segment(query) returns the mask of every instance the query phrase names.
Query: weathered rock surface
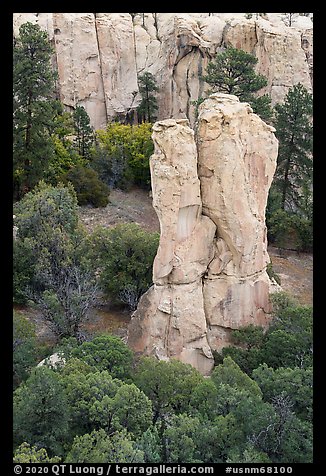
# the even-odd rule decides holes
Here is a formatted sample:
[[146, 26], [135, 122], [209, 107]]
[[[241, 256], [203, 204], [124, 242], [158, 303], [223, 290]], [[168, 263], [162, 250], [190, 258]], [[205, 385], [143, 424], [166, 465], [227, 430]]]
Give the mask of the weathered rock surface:
[[55, 49], [53, 61], [59, 73], [59, 95], [64, 104], [70, 109], [82, 104], [89, 114], [95, 129], [104, 127], [116, 114], [125, 115], [138, 106], [140, 99], [136, 75], [148, 71], [154, 75], [160, 88], [157, 96], [159, 109], [157, 118], [188, 118], [194, 124], [194, 101], [207, 90], [207, 85], [200, 78], [215, 53], [230, 45], [243, 49], [258, 56], [257, 71], [267, 76], [268, 84], [264, 91], [270, 93], [273, 104], [282, 101], [288, 90], [294, 84], [300, 82], [310, 91], [312, 86], [312, 24], [310, 18], [302, 17], [296, 19], [293, 26], [288, 27], [282, 22], [279, 14], [267, 14], [267, 19], [253, 17], [250, 21], [241, 14], [235, 14], [173, 13], [149, 13], [132, 15], [125, 13], [14, 13], [14, 34], [18, 34], [19, 25], [27, 21], [35, 22], [47, 31]]
[[129, 345], [137, 351], [164, 358], [174, 357], [191, 364], [207, 372], [211, 369], [213, 358], [207, 339], [207, 327], [204, 307], [202, 277], [214, 255], [213, 243], [216, 227], [208, 217], [202, 215], [200, 184], [197, 173], [197, 153], [193, 130], [189, 126], [187, 120], [169, 119], [155, 123], [153, 130], [153, 136], [155, 151], [150, 160], [152, 182], [153, 204], [159, 218], [161, 232], [159, 248], [153, 264], [153, 279], [154, 285], [142, 298], [130, 325], [128, 341]]
[[219, 350], [228, 343], [230, 330], [249, 324], [267, 326], [270, 311], [269, 292], [270, 282], [265, 269], [269, 261], [266, 238], [265, 213], [268, 192], [275, 171], [278, 143], [273, 133], [274, 129], [263, 122], [246, 103], [240, 103], [237, 97], [223, 94], [214, 94], [200, 106], [196, 136], [186, 120], [169, 119], [155, 123], [153, 130], [155, 151], [150, 160], [154, 206], [160, 221], [161, 232], [160, 243], [153, 267], [153, 286], [141, 299], [129, 326], [128, 343], [135, 351], [165, 359], [174, 357], [193, 365], [206, 375], [213, 366], [212, 350]]
[[265, 215], [268, 193], [276, 167], [277, 141], [273, 133], [274, 128], [264, 123], [252, 110], [248, 104], [239, 102], [238, 98], [232, 95], [214, 94], [200, 106], [197, 137], [198, 149], [198, 171], [201, 187], [203, 214], [211, 218], [217, 228], [214, 257], [209, 266], [203, 282], [203, 291], [207, 323], [210, 329], [208, 333], [210, 345], [217, 351], [226, 344], [220, 328], [229, 328], [234, 329], [248, 324], [267, 325], [267, 319], [270, 311], [269, 294], [269, 280], [266, 269], [268, 262]]

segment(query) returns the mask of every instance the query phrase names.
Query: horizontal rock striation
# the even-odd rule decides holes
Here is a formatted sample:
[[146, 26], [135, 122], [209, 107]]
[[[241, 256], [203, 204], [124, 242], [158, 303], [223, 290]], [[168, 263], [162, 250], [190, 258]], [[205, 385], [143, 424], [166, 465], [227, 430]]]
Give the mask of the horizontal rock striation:
[[181, 119], [170, 119], [156, 122], [153, 128], [155, 151], [150, 160], [153, 197], [153, 203], [159, 219], [161, 232], [159, 248], [153, 264], [153, 286], [142, 297], [129, 325], [128, 343], [135, 351], [163, 359], [174, 357], [197, 368], [204, 374], [208, 374], [213, 366], [212, 350], [219, 350], [229, 343], [229, 331], [248, 324], [267, 326], [270, 311], [269, 292], [270, 281], [265, 269], [269, 261], [266, 238], [265, 213], [268, 192], [275, 171], [278, 143], [273, 133], [274, 129], [266, 124], [254, 113], [247, 103], [240, 103], [237, 97], [223, 94], [214, 94], [200, 106], [196, 137], [187, 120]]

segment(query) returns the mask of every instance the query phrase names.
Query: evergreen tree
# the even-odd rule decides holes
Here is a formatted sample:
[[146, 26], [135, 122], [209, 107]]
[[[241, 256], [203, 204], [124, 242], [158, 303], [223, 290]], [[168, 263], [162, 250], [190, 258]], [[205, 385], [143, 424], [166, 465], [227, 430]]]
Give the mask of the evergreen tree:
[[[77, 200], [72, 186], [65, 187], [61, 184], [56, 187], [48, 186], [42, 181], [32, 191], [25, 195], [21, 201], [15, 205], [16, 221], [19, 229], [16, 242], [23, 245], [19, 253], [15, 253], [14, 258], [18, 260], [23, 258], [22, 253], [26, 253], [29, 259], [16, 263], [14, 268], [16, 272], [22, 275], [18, 283], [28, 285], [27, 289], [21, 291], [38, 305], [42, 312], [44, 318], [58, 336], [70, 336], [81, 337], [80, 325], [87, 319], [89, 309], [95, 303], [97, 289], [93, 273], [84, 259], [84, 231], [78, 227]], [[31, 266], [33, 270], [32, 276], [24, 274], [23, 269], [25, 265]]]
[[276, 130], [276, 135], [279, 140], [279, 150], [275, 180], [275, 184], [281, 194], [281, 207], [283, 210], [288, 209], [304, 211], [304, 204], [307, 200], [306, 194], [311, 188], [313, 163], [312, 162], [312, 131], [313, 129], [311, 119], [313, 107], [312, 102], [312, 96], [302, 84], [298, 83], [289, 90], [284, 102], [275, 106], [276, 116], [275, 126]]
[[71, 448], [64, 462], [75, 463], [144, 463], [144, 453], [136, 448], [136, 443], [131, 439], [131, 435], [127, 431], [116, 432], [110, 436], [102, 429], [97, 430], [99, 431], [94, 430], [90, 433], [75, 437]]
[[56, 455], [62, 456], [64, 443], [68, 435], [69, 421], [69, 409], [66, 395], [62, 384], [59, 378], [55, 372], [45, 367], [36, 367], [26, 382], [15, 390], [13, 401], [13, 418], [14, 440], [15, 445], [20, 445], [25, 442], [35, 445], [39, 448], [43, 448], [49, 452], [50, 456]]
[[73, 114], [74, 127], [76, 136], [75, 140], [75, 144], [77, 149], [78, 154], [83, 157], [89, 159], [90, 157], [90, 149], [93, 144], [94, 140], [94, 134], [92, 128], [90, 124], [90, 119], [88, 114], [84, 107], [80, 106], [77, 106]]
[[14, 193], [18, 199], [22, 194], [31, 189], [42, 177], [53, 154], [53, 145], [49, 138], [49, 130], [53, 116], [53, 103], [51, 99], [54, 88], [55, 75], [51, 67], [51, 57], [53, 50], [49, 42], [47, 33], [41, 30], [39, 26], [29, 22], [22, 25], [19, 30], [19, 37], [15, 39], [13, 50], [13, 146], [14, 172]]
[[201, 78], [213, 87], [210, 92], [219, 92], [236, 95], [242, 102], [249, 102], [255, 112], [261, 116], [263, 120], [269, 120], [273, 114], [270, 105], [270, 97], [265, 95], [255, 98], [253, 94], [267, 85], [267, 79], [262, 75], [255, 73], [254, 68], [258, 60], [252, 55], [240, 49], [230, 47], [225, 51], [216, 55], [215, 59], [207, 64], [206, 75]]
[[156, 112], [154, 112], [158, 109], [156, 97], [152, 93], [159, 90], [154, 77], [150, 72], [146, 72], [138, 77], [139, 85], [139, 90], [142, 97], [142, 100], [140, 104], [137, 109], [139, 116], [139, 122], [153, 122], [156, 118]]

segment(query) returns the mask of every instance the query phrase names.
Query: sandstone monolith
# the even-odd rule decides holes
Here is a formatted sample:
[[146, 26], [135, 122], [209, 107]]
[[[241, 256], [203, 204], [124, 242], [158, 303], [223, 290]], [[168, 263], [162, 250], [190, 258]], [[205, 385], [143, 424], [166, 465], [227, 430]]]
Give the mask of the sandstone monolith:
[[241, 103], [236, 96], [214, 93], [200, 106], [196, 135], [185, 119], [157, 121], [153, 127], [154, 153], [150, 160], [153, 197], [153, 204], [159, 218], [161, 231], [159, 248], [153, 264], [153, 286], [143, 295], [131, 320], [128, 332], [128, 343], [135, 351], [163, 359], [176, 358], [197, 368], [204, 374], [208, 374], [213, 366], [212, 351], [229, 344], [229, 331], [250, 324], [267, 326], [270, 311], [269, 292], [270, 283], [266, 270], [268, 262], [265, 216], [268, 191], [275, 171], [278, 146], [273, 127], [266, 124], [255, 114], [247, 103]]
[[205, 73], [208, 62], [227, 47], [231, 46], [243, 49], [257, 58], [256, 72], [267, 76], [267, 86], [258, 93], [271, 95], [272, 105], [283, 101], [289, 89], [300, 81], [310, 92], [312, 88], [313, 33], [311, 19], [304, 17], [297, 18], [291, 27], [285, 25], [280, 14], [266, 14], [265, 19], [256, 14], [250, 19], [245, 18], [245, 13], [148, 13], [140, 14], [118, 13], [14, 13], [13, 20], [14, 35], [18, 34], [19, 26], [26, 21], [36, 23], [48, 32], [50, 40], [54, 47], [53, 63], [58, 72], [57, 95], [69, 111], [78, 105], [84, 106], [95, 129], [103, 128], [118, 115], [121, 120], [130, 120], [141, 100], [137, 77], [147, 71], [153, 74], [159, 88], [157, 93], [158, 119], [169, 118], [188, 118], [194, 126], [196, 108], [194, 103], [200, 96], [204, 97], [209, 86], [201, 78]]

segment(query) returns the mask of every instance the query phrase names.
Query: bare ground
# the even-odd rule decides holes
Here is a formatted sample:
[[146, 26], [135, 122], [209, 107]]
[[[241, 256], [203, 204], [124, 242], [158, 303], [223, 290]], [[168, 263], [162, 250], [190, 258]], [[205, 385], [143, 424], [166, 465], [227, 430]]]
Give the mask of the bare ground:
[[81, 220], [88, 231], [92, 231], [96, 225], [107, 227], [111, 227], [121, 223], [137, 223], [146, 230], [152, 232], [159, 232], [160, 228], [158, 219], [152, 204], [152, 198], [150, 198], [149, 193], [141, 189], [135, 189], [125, 192], [118, 190], [112, 190], [110, 194], [110, 203], [104, 208], [80, 207], [79, 214]]
[[274, 270], [280, 277], [283, 290], [293, 297], [300, 305], [313, 305], [313, 255], [310, 253], [299, 253], [291, 251], [281, 250], [270, 246], [268, 250]]
[[[96, 226], [111, 227], [121, 223], [137, 223], [150, 232], [159, 231], [159, 222], [152, 204], [152, 199], [146, 191], [139, 189], [133, 189], [127, 192], [119, 190], [112, 190], [110, 196], [110, 203], [104, 208], [80, 207], [79, 216], [87, 231], [92, 231]], [[284, 251], [270, 246], [268, 250], [272, 261], [274, 271], [280, 276], [282, 289], [290, 294], [302, 305], [312, 305], [313, 291], [313, 254]], [[89, 320], [85, 326], [85, 330], [92, 334], [104, 332], [114, 334], [125, 338], [130, 315], [128, 311], [110, 306], [108, 302], [102, 304], [93, 309]], [[30, 320], [36, 324], [37, 332], [40, 339], [49, 343], [54, 341], [55, 337], [45, 324], [39, 311], [31, 308], [15, 308], [19, 311], [23, 312]]]
[[[121, 223], [136, 222], [148, 231], [159, 231], [159, 222], [152, 204], [152, 200], [147, 192], [139, 189], [134, 189], [128, 192], [123, 192], [119, 190], [112, 190], [110, 197], [110, 202], [105, 209], [96, 209], [85, 207], [80, 207], [80, 218], [90, 232], [96, 225], [108, 227]], [[274, 270], [280, 276], [282, 289], [297, 299], [300, 304], [307, 305], [312, 305], [313, 293], [313, 255], [308, 253], [300, 253], [288, 251], [281, 251], [277, 248], [270, 246], [268, 250], [271, 258]]]

